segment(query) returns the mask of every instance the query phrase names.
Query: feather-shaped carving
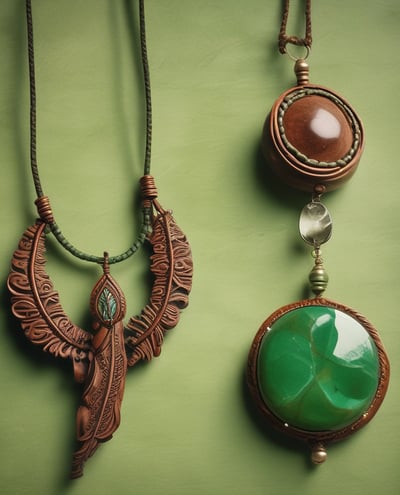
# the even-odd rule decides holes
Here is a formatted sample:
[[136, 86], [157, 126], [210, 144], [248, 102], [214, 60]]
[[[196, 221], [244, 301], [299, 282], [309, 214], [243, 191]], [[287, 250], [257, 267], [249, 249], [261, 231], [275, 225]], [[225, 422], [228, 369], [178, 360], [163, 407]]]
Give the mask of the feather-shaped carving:
[[141, 314], [130, 319], [125, 329], [125, 341], [128, 358], [128, 365], [132, 366], [140, 360], [151, 360], [153, 356], [159, 356], [165, 331], [176, 326], [179, 320], [180, 310], [185, 308], [188, 304], [188, 297], [191, 289], [193, 268], [190, 246], [184, 234], [175, 222], [171, 212], [162, 209], [158, 202], [154, 202], [157, 213], [153, 218], [152, 231], [148, 239], [153, 249], [150, 269], [154, 276], [154, 281], [149, 304], [143, 309]]
[[95, 451], [99, 444], [110, 439], [120, 423], [120, 410], [123, 396], [127, 366], [132, 366], [141, 359], [149, 360], [160, 353], [164, 332], [177, 325], [181, 309], [187, 307], [192, 279], [192, 263], [190, 247], [185, 236], [174, 221], [171, 212], [165, 210], [154, 200], [154, 214], [152, 220], [152, 231], [148, 238], [153, 250], [151, 258], [151, 269], [154, 279], [150, 301], [139, 316], [130, 319], [125, 330], [123, 323], [126, 306], [123, 293], [109, 273], [108, 256], [104, 257], [104, 273], [93, 289], [90, 300], [91, 311], [94, 318], [94, 335], [74, 325], [63, 311], [58, 294], [45, 270], [45, 222], [40, 221], [26, 230], [12, 259], [12, 266], [8, 281], [14, 315], [18, 318], [28, 339], [56, 356], [73, 359], [76, 380], [85, 383], [80, 407], [77, 412], [77, 438], [80, 444], [74, 454], [71, 477], [75, 478], [82, 475], [84, 463]]
[[13, 256], [7, 284], [11, 294], [12, 312], [20, 321], [26, 337], [44, 350], [58, 357], [69, 358], [73, 361], [76, 381], [83, 381], [87, 370], [87, 364], [90, 359], [92, 335], [71, 322], [61, 306], [58, 293], [54, 289], [51, 281], [45, 270], [45, 223], [39, 221], [25, 231]]
[[72, 468], [71, 477], [76, 478], [82, 475], [84, 462], [94, 453], [100, 443], [110, 439], [120, 423], [120, 409], [123, 397], [127, 364], [124, 342], [124, 330], [122, 320], [125, 313], [125, 300], [121, 290], [105, 268], [105, 273], [93, 289], [91, 297], [91, 308], [95, 322], [94, 326], [96, 333], [93, 339], [93, 358], [90, 365], [80, 407], [77, 412], [77, 436], [80, 446], [74, 454]]
[[122, 320], [125, 315], [126, 306], [124, 295], [118, 285], [109, 273], [107, 261], [104, 263], [104, 274], [97, 283], [92, 291], [90, 299], [90, 307], [94, 321], [93, 327], [96, 333], [93, 338], [93, 357], [91, 361], [80, 406], [77, 413], [77, 437], [81, 445], [73, 456], [71, 477], [76, 478], [83, 475], [83, 464], [96, 450], [100, 442], [104, 442], [110, 439], [120, 423], [120, 412], [124, 389], [127, 364], [124, 341], [124, 326]]

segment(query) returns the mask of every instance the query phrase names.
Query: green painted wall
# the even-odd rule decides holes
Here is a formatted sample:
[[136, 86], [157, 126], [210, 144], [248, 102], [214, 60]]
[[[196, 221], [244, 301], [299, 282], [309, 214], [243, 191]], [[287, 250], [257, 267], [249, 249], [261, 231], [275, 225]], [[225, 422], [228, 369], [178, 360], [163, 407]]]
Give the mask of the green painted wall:
[[[327, 464], [311, 470], [306, 461], [306, 451], [261, 429], [249, 411], [243, 385], [247, 351], [260, 323], [276, 308], [302, 297], [303, 285], [313, 262], [297, 233], [298, 213], [308, 198], [273, 182], [266, 183], [258, 146], [263, 121], [275, 98], [293, 84], [291, 61], [277, 54], [275, 42], [279, 27], [280, 1], [150, 0], [146, 1], [154, 112], [153, 172], [157, 179], [162, 205], [173, 209], [177, 220], [190, 239], [196, 266], [190, 307], [182, 316], [180, 326], [168, 335], [160, 358], [129, 371], [122, 411], [122, 423], [113, 440], [102, 447], [87, 464], [85, 477], [72, 483], [65, 480], [73, 445], [75, 411], [79, 396], [69, 366], [57, 363], [27, 343], [9, 312], [5, 284], [10, 258], [24, 229], [34, 220], [34, 194], [29, 174], [28, 90], [23, 0], [0, 1], [0, 144], [1, 156], [0, 209], [1, 238], [0, 453], [0, 494], [31, 495], [134, 493], [138, 495], [274, 495], [399, 493], [400, 430], [398, 301], [399, 297], [399, 180], [398, 152], [400, 4], [397, 0], [313, 2], [314, 47], [310, 58], [312, 82], [330, 87], [350, 101], [362, 117], [366, 128], [366, 149], [355, 179], [325, 200], [334, 219], [334, 236], [323, 250], [330, 281], [327, 295], [364, 313], [379, 330], [391, 358], [392, 380], [386, 400], [373, 422], [350, 439], [331, 447]], [[34, 0], [38, 103], [38, 155], [45, 192], [51, 197], [56, 218], [66, 235], [82, 249], [101, 254], [105, 248], [113, 253], [126, 249], [138, 230], [132, 207], [143, 156], [143, 105], [132, 11], [123, 0]], [[68, 314], [78, 325], [86, 324], [88, 296], [98, 275], [95, 268], [74, 259], [48, 241], [48, 269]], [[138, 313], [146, 301], [149, 289], [145, 282], [148, 265], [145, 252], [112, 269], [128, 299], [128, 314]]]

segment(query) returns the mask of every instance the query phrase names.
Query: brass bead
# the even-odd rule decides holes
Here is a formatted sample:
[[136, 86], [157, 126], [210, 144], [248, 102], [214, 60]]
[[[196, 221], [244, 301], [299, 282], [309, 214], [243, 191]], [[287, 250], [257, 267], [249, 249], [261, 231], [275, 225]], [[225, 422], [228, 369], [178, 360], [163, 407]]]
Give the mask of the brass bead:
[[304, 85], [308, 84], [309, 80], [309, 66], [307, 62], [303, 59], [298, 59], [295, 64], [294, 71], [296, 75], [298, 85]]
[[317, 296], [326, 290], [328, 284], [329, 277], [325, 269], [322, 264], [316, 263], [310, 273], [309, 278], [311, 289]]
[[318, 444], [313, 447], [313, 449], [311, 455], [311, 459], [312, 463], [317, 465], [321, 464], [325, 462], [327, 458], [327, 454], [326, 450], [322, 444]]

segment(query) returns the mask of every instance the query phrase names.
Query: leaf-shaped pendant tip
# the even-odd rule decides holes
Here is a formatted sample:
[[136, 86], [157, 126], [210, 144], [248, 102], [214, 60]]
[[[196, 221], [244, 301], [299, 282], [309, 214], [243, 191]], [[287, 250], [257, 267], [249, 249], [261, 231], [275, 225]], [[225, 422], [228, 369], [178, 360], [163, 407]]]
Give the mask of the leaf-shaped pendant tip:
[[92, 291], [90, 302], [91, 311], [95, 320], [107, 327], [114, 325], [118, 321], [122, 320], [125, 315], [126, 305], [124, 295], [117, 283], [110, 274], [107, 252], [104, 254], [103, 275], [96, 284]]

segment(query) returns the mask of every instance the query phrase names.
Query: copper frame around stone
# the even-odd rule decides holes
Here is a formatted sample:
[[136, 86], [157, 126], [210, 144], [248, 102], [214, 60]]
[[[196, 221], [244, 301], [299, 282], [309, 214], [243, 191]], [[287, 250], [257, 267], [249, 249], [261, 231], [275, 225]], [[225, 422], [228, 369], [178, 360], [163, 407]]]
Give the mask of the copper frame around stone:
[[[356, 113], [345, 99], [330, 89], [320, 86], [308, 84], [290, 88], [276, 100], [265, 122], [262, 135], [262, 150], [268, 164], [277, 176], [287, 184], [297, 189], [312, 192], [316, 185], [324, 185], [327, 191], [336, 189], [352, 177], [357, 167], [364, 148], [364, 131], [362, 123]], [[304, 97], [310, 98], [315, 95], [326, 98], [335, 103], [346, 119], [352, 131], [352, 144], [343, 156], [337, 156], [334, 161], [327, 165], [308, 158], [301, 149], [292, 147], [285, 137], [285, 130], [281, 116], [292, 100]]]
[[[389, 362], [383, 345], [376, 329], [366, 318], [354, 310], [342, 304], [320, 297], [298, 301], [280, 308], [269, 316], [262, 324], [253, 341], [249, 354], [246, 375], [248, 388], [260, 414], [278, 430], [292, 437], [307, 443], [312, 447], [316, 445], [342, 440], [355, 432], [372, 420], [379, 408], [385, 396], [389, 384], [390, 368]], [[274, 322], [292, 310], [307, 306], [326, 306], [340, 311], [349, 315], [361, 324], [371, 337], [377, 348], [380, 371], [376, 393], [367, 410], [357, 419], [347, 426], [337, 430], [311, 431], [293, 427], [278, 417], [268, 408], [261, 395], [258, 384], [257, 371], [258, 354], [263, 337]]]

